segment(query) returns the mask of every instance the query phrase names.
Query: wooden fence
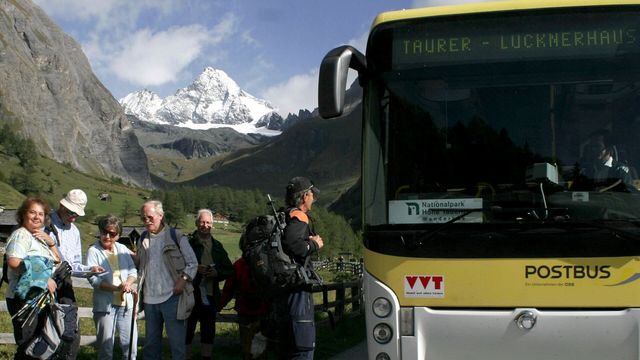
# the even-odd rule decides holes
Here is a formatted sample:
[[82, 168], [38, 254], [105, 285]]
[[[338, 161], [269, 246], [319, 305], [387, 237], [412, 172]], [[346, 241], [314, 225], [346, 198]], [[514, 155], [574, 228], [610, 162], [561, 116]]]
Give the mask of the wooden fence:
[[[361, 311], [363, 299], [362, 294], [362, 278], [354, 281], [341, 283], [335, 283], [313, 286], [313, 293], [322, 293], [322, 302], [315, 304], [315, 312], [326, 312], [332, 329], [345, 316], [347, 307], [351, 304], [351, 313]], [[237, 315], [234, 313], [219, 313], [215, 322], [224, 323], [233, 323], [237, 322]], [[0, 344], [15, 344], [14, 338], [12, 333], [0, 333]], [[93, 318], [92, 308], [82, 306], [79, 310], [79, 317], [84, 318]], [[92, 345], [96, 342], [96, 337], [91, 335], [81, 335], [81, 345]], [[87, 280], [74, 278], [74, 287], [85, 288], [91, 288]], [[7, 312], [6, 301], [0, 301], [0, 312]], [[138, 316], [138, 321], [144, 321], [144, 311]], [[138, 343], [142, 344], [145, 339], [139, 338]], [[336, 296], [331, 296], [334, 291]]]
[[336, 261], [327, 259], [322, 260], [314, 261], [313, 262], [314, 269], [319, 270], [326, 270], [332, 272], [343, 272], [348, 273], [358, 278], [362, 276], [363, 272], [363, 260], [351, 260], [347, 261], [341, 260]]

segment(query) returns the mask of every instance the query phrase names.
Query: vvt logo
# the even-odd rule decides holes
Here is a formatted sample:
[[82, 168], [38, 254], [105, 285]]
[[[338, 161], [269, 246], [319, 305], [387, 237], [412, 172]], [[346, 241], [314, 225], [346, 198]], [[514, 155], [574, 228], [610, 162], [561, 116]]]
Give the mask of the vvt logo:
[[405, 297], [441, 298], [443, 298], [445, 293], [445, 280], [443, 275], [406, 275], [404, 278], [404, 293]]
[[410, 288], [414, 289], [418, 279], [420, 281], [419, 285], [424, 289], [430, 288], [430, 283], [433, 282], [433, 289], [439, 290], [442, 288], [443, 278], [442, 276], [406, 276], [407, 281]]
[[407, 202], [406, 205], [407, 205], [408, 215], [419, 215], [420, 213], [420, 207], [419, 203], [411, 202]]

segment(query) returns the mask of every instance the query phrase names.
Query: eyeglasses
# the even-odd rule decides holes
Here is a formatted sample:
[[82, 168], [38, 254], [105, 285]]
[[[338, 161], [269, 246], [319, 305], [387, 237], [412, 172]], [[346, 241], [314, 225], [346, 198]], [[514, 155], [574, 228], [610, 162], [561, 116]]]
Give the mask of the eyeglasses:
[[106, 231], [104, 230], [100, 232], [101, 236], [107, 236], [107, 234], [110, 238], [114, 238], [120, 235], [117, 232], [113, 231]]
[[141, 220], [144, 222], [149, 221], [153, 221], [155, 218], [155, 216], [147, 216], [143, 215], [142, 217], [141, 215]]
[[67, 209], [69, 217], [79, 217], [79, 214], [70, 210]]

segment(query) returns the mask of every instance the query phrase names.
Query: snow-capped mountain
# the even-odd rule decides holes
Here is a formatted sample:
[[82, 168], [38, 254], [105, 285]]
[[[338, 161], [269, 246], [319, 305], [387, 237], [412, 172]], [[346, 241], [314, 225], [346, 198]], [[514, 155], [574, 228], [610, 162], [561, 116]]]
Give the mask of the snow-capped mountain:
[[133, 115], [144, 121], [153, 123], [173, 125], [195, 129], [206, 129], [218, 127], [230, 127], [241, 133], [258, 133], [266, 135], [279, 135], [283, 122], [282, 117], [276, 113], [276, 109], [267, 101], [256, 98], [243, 90], [222, 70], [207, 67], [192, 84], [184, 88], [177, 90], [175, 94], [162, 99], [156, 94], [146, 89], [132, 93], [119, 100], [126, 114]]

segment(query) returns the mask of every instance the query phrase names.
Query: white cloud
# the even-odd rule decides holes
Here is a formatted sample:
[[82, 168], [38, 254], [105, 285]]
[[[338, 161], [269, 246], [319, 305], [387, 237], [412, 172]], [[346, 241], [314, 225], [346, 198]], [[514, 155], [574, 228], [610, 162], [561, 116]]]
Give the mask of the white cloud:
[[210, 42], [215, 44], [227, 39], [232, 35], [236, 33], [238, 26], [238, 17], [231, 13], [227, 13], [217, 25], [216, 24], [209, 34], [211, 37]]
[[100, 30], [111, 31], [133, 26], [142, 14], [146, 14], [153, 13], [157, 16], [164, 16], [172, 14], [178, 5], [175, 1], [169, 0], [137, 0], [133, 1], [129, 0], [34, 0], [50, 17], [72, 21], [79, 21], [87, 23], [95, 30]]
[[261, 97], [266, 99], [276, 106], [280, 115], [285, 117], [290, 113], [297, 114], [300, 109], [307, 109], [311, 111], [317, 107], [318, 79], [318, 70], [315, 69], [305, 74], [296, 75], [284, 82], [271, 87], [262, 93]]
[[201, 25], [192, 25], [183, 27], [174, 27], [164, 31], [154, 33], [148, 29], [139, 30], [121, 44], [121, 50], [111, 58], [109, 69], [117, 77], [130, 83], [142, 86], [155, 86], [176, 81], [180, 73], [193, 61], [199, 56], [212, 38], [217, 37]]

